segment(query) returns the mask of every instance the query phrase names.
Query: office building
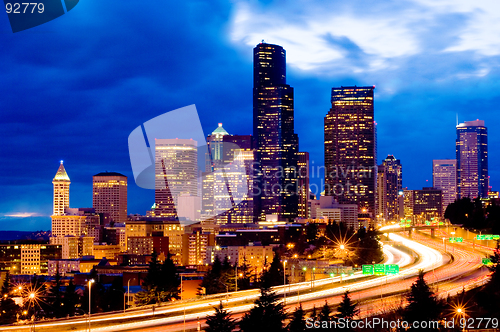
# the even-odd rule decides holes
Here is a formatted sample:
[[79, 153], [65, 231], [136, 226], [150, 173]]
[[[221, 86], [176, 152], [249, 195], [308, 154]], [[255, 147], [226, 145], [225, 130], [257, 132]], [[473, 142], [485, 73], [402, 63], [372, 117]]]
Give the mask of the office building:
[[487, 130], [483, 120], [477, 120], [473, 121], [466, 121], [457, 126], [456, 154], [457, 164], [457, 194], [458, 198], [470, 197], [472, 199], [477, 197], [486, 198], [489, 190], [488, 165], [488, 153]]
[[179, 197], [183, 195], [198, 196], [197, 173], [197, 142], [191, 139], [155, 139], [155, 203], [154, 216], [161, 217], [182, 217], [178, 212], [176, 207], [179, 203]]
[[25, 275], [42, 274], [48, 274], [48, 261], [51, 259], [57, 259], [61, 258], [61, 245], [55, 245], [35, 243], [17, 242], [13, 244], [0, 244], [0, 271], [3, 272], [7, 271], [11, 274], [21, 274]]
[[53, 216], [59, 216], [65, 214], [65, 209], [69, 207], [69, 196], [70, 180], [63, 165], [63, 161], [61, 159], [60, 165], [52, 182], [53, 184]]
[[208, 232], [204, 232], [200, 229], [196, 229], [189, 235], [188, 254], [188, 265], [191, 266], [202, 265], [205, 263], [207, 254], [207, 247], [215, 245], [215, 235]]
[[299, 218], [309, 218], [309, 205], [308, 203], [310, 191], [309, 190], [309, 152], [298, 152], [298, 186], [299, 190], [298, 215]]
[[324, 120], [325, 177], [325, 195], [334, 197], [340, 204], [358, 204], [359, 211], [365, 211], [375, 217], [375, 204], [377, 168], [375, 156], [376, 152], [374, 113], [374, 87], [365, 87], [349, 86], [345, 87], [332, 88], [331, 103], [331, 108]]
[[437, 160], [433, 160], [433, 187], [442, 191], [442, 209], [443, 217], [446, 210], [447, 206], [455, 201], [457, 197], [457, 159], [439, 159]]
[[396, 159], [393, 155], [389, 155], [378, 167], [377, 190], [377, 217], [380, 222], [394, 221], [399, 219], [399, 213], [398, 194], [402, 189], [402, 167], [400, 160]]
[[436, 222], [442, 218], [442, 190], [430, 187], [425, 187], [420, 190], [412, 190], [404, 189], [404, 199], [405, 219], [411, 221], [416, 224], [423, 224], [426, 222]]
[[104, 213], [109, 215], [109, 222], [125, 223], [127, 219], [127, 177], [122, 174], [114, 172], [102, 172], [93, 176], [93, 207], [97, 213]]
[[277, 215], [279, 219], [286, 219], [293, 220], [298, 215], [298, 191], [297, 166], [298, 138], [294, 131], [294, 99], [293, 88], [286, 84], [286, 58], [285, 51], [281, 46], [263, 43], [259, 43], [254, 49], [254, 77], [253, 100], [253, 136], [256, 152], [256, 164], [259, 170], [255, 188], [255, 206], [256, 218], [261, 221], [266, 220], [266, 215]]

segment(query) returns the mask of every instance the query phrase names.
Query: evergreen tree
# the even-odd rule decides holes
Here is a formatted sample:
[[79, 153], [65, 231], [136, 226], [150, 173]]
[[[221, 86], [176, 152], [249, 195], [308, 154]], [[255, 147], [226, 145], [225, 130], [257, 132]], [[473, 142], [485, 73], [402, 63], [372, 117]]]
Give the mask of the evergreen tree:
[[340, 318], [352, 320], [359, 312], [357, 308], [357, 304], [356, 303], [351, 301], [348, 290], [346, 290], [342, 298], [342, 300], [337, 309], [338, 313], [335, 316], [336, 318]]
[[500, 317], [500, 245], [497, 240], [497, 246], [493, 256], [491, 258], [492, 265], [488, 267], [492, 272], [491, 278], [489, 282], [483, 287], [477, 295], [477, 301], [479, 305], [483, 308], [488, 317]]
[[64, 317], [64, 314], [62, 306], [63, 305], [61, 285], [61, 276], [57, 267], [56, 273], [54, 277], [54, 282], [49, 290], [48, 295], [46, 301], [48, 304], [48, 310], [47, 314], [52, 317], [59, 318]]
[[252, 275], [247, 261], [245, 256], [244, 255], [242, 265], [238, 267], [238, 275], [239, 273], [238, 280], [238, 288], [239, 290], [243, 290], [250, 289], [251, 286], [250, 283]]
[[424, 279], [424, 274], [423, 270], [420, 270], [416, 281], [412, 284], [409, 295], [407, 297], [408, 304], [403, 313], [404, 319], [411, 324], [416, 321], [436, 321], [440, 319], [445, 304], [437, 298]]
[[125, 291], [123, 285], [123, 277], [117, 277], [113, 279], [112, 284], [107, 288], [105, 292], [105, 296], [104, 311], [112, 311], [123, 310], [124, 306], [124, 295]]
[[260, 297], [256, 300], [253, 308], [243, 316], [239, 325], [242, 332], [277, 332], [284, 331], [283, 322], [285, 320], [286, 316], [284, 309], [283, 304], [279, 302], [279, 299], [276, 293], [271, 291], [270, 288], [264, 285], [260, 288], [261, 293]]
[[287, 327], [288, 331], [291, 332], [301, 332], [306, 331], [306, 325], [304, 312], [301, 305], [300, 306], [296, 308], [292, 314], [292, 317]]
[[218, 256], [216, 256], [214, 262], [211, 267], [206, 273], [200, 285], [199, 289], [201, 294], [201, 289], [204, 288], [206, 295], [226, 292], [226, 287], [221, 284], [222, 280], [222, 264]]
[[283, 284], [283, 266], [280, 260], [279, 253], [275, 252], [273, 259], [268, 270], [264, 271], [261, 279], [263, 286], [268, 287], [278, 286]]
[[11, 289], [10, 276], [8, 272], [7, 272], [4, 280], [2, 284], [1, 292], [0, 307], [0, 325], [9, 324], [14, 323], [17, 319], [17, 315], [19, 312], [19, 307], [12, 298], [11, 293], [12, 287]]
[[63, 311], [62, 315], [65, 316], [74, 316], [75, 314], [75, 310], [76, 306], [79, 302], [79, 296], [76, 292], [76, 287], [73, 283], [73, 279], [71, 279], [68, 285], [65, 290], [63, 297], [63, 301], [62, 305]]
[[330, 315], [331, 313], [330, 306], [329, 308], [328, 304], [326, 300], [325, 303], [321, 310], [319, 315], [318, 320], [323, 321], [330, 321], [331, 319]]
[[205, 332], [231, 332], [235, 328], [236, 324], [235, 320], [231, 318], [230, 313], [224, 309], [221, 300], [219, 307], [214, 307], [215, 311], [214, 315], [207, 316], [206, 320], [207, 328], [205, 328]]
[[159, 302], [160, 298], [160, 290], [158, 286], [160, 285], [162, 276], [161, 269], [162, 266], [158, 260], [158, 256], [156, 252], [157, 251], [153, 251], [149, 264], [148, 268], [148, 272], [141, 286], [143, 290], [137, 294], [137, 304], [142, 305], [153, 304]]
[[318, 320], [318, 318], [317, 309], [315, 305], [314, 305], [312, 310], [309, 316], [309, 318], [310, 318], [314, 321]]
[[161, 267], [161, 282], [159, 286], [160, 291], [160, 295], [161, 301], [170, 301], [173, 299], [180, 299], [180, 287], [181, 281], [177, 272], [176, 267], [172, 260], [170, 255], [166, 258]]

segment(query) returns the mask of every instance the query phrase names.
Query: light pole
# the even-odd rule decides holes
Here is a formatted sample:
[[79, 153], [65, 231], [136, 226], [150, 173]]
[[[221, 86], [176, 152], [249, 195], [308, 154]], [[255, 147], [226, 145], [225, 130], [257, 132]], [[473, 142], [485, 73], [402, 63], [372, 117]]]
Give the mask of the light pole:
[[283, 263], [283, 273], [284, 271], [283, 286], [284, 301], [284, 305], [286, 305], [286, 266], [287, 260], [284, 260]]
[[127, 289], [126, 298], [124, 295], [124, 314], [126, 310], [126, 303], [128, 302], [130, 290], [130, 282], [131, 280], [135, 280], [135, 278], [131, 278], [133, 279], [129, 279], [127, 283]]
[[33, 324], [33, 331], [35, 332], [36, 327], [35, 324], [36, 314], [36, 310], [34, 302], [35, 296], [36, 294], [33, 292], [32, 291], [29, 295], [30, 301], [33, 306]]
[[443, 237], [442, 238], [444, 247], [444, 251], [446, 254], [446, 244], [445, 239], [447, 238]]
[[94, 284], [94, 279], [90, 279], [88, 282], [89, 294], [89, 312], [88, 316], [89, 320], [88, 326], [89, 328], [89, 332], [91, 331], [91, 286], [93, 282]]
[[238, 284], [238, 262], [236, 262], [235, 267], [235, 292], [237, 292]]

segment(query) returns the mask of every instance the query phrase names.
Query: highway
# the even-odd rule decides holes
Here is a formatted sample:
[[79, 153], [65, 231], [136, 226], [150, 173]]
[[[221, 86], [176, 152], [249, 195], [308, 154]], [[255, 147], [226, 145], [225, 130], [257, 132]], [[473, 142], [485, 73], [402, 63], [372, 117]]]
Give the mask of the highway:
[[[443, 246], [439, 241], [414, 233], [412, 241], [394, 233], [388, 235], [391, 242], [401, 243], [419, 255], [419, 260], [415, 263], [410, 255], [388, 245], [384, 245], [384, 252], [387, 262], [401, 265], [400, 275], [367, 278], [359, 273], [343, 278], [341, 285], [339, 277], [323, 279], [314, 281], [312, 290], [310, 281], [286, 286], [286, 307], [289, 312], [300, 302], [307, 311], [314, 306], [321, 307], [326, 299], [330, 305], [338, 303], [345, 290], [349, 289], [354, 300], [363, 302], [360, 307], [362, 316], [369, 316], [401, 303], [401, 297], [389, 295], [405, 291], [412, 284], [419, 269], [432, 272], [426, 274], [426, 278], [429, 283], [439, 283], [439, 294], [452, 294], [463, 287], [486, 281], [488, 273], [486, 269], [481, 269], [481, 258], [485, 255], [477, 250], [472, 252], [470, 247], [455, 246], [454, 260], [450, 262], [450, 256], [442, 254]], [[253, 301], [258, 297], [258, 290], [229, 293], [228, 301], [225, 300], [225, 294], [201, 300], [179, 301], [170, 305], [156, 308], [154, 318], [151, 308], [130, 310], [125, 313], [102, 314], [91, 318], [92, 331], [164, 331], [167, 325], [169, 331], [196, 329], [198, 325], [203, 326], [205, 317], [213, 312], [212, 307], [218, 305], [220, 298], [236, 318], [253, 307]], [[59, 321], [41, 322], [37, 323], [37, 331], [63, 331], [76, 330], [85, 331], [87, 319], [80, 318]], [[2, 327], [2, 330], [28, 331], [27, 326]], [[283, 295], [283, 285], [275, 288], [277, 294]]]

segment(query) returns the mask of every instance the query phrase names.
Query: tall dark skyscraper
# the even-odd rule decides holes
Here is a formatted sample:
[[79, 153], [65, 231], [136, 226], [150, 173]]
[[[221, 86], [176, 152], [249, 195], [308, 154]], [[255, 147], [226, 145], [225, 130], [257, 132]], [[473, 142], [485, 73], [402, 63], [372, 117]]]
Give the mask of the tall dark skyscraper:
[[325, 160], [325, 195], [334, 196], [341, 203], [357, 203], [360, 211], [371, 213], [375, 218], [375, 189], [377, 173], [375, 154], [376, 154], [376, 144], [374, 114], [374, 86], [366, 87], [350, 86], [346, 87], [332, 88], [331, 108], [324, 120]]
[[386, 159], [383, 160], [382, 164], [378, 166], [377, 193], [377, 216], [380, 221], [391, 221], [399, 219], [398, 193], [402, 190], [402, 166], [399, 160], [392, 155], [388, 155]]
[[256, 216], [258, 220], [264, 220], [266, 215], [274, 214], [284, 219], [295, 218], [298, 212], [298, 181], [297, 177], [298, 149], [298, 138], [294, 131], [294, 99], [293, 88], [286, 84], [286, 58], [285, 51], [281, 46], [263, 43], [259, 43], [254, 49], [253, 129], [253, 134], [256, 152], [256, 160], [259, 173], [256, 183], [255, 191], [256, 201]]
[[487, 131], [483, 120], [477, 120], [475, 121], [466, 121], [457, 126], [456, 154], [457, 164], [457, 192], [459, 198], [470, 197], [471, 199], [477, 197], [485, 198], [488, 194], [489, 179], [488, 176], [488, 154]]

